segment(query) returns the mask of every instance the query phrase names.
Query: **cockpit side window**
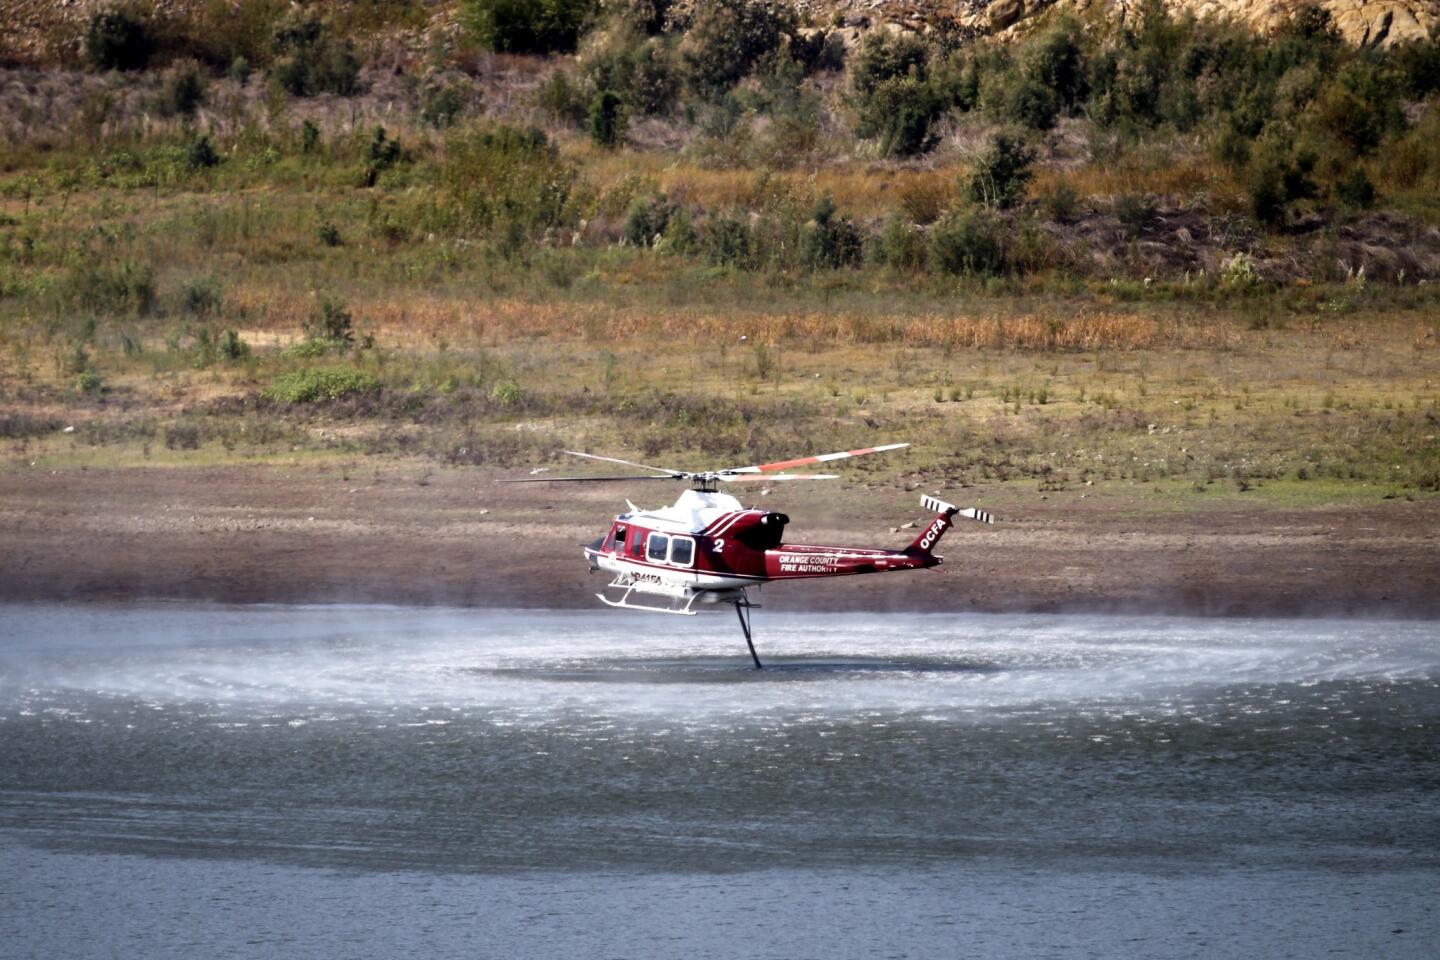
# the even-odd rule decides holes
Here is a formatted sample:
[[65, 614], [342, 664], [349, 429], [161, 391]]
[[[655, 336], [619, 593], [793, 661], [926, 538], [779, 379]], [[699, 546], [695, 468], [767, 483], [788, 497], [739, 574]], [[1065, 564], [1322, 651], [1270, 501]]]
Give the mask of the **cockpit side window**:
[[646, 532], [642, 529], [632, 531], [630, 542], [629, 555], [636, 558], [643, 556], [646, 537]]
[[653, 562], [658, 562], [662, 563], [666, 561], [669, 537], [663, 534], [651, 533], [648, 542], [647, 558]]
[[622, 551], [623, 549], [626, 537], [626, 527], [622, 524], [616, 524], [613, 529], [609, 538], [602, 549], [605, 551]]

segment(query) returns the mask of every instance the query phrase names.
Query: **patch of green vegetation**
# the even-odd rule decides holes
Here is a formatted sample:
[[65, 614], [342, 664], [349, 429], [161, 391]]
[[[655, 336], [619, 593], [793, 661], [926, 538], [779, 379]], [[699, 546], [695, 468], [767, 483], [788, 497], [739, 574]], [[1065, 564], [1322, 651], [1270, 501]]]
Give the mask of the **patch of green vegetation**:
[[325, 367], [300, 370], [277, 376], [261, 394], [268, 399], [287, 404], [311, 403], [326, 400], [336, 400], [350, 395], [375, 391], [379, 386], [379, 381], [372, 375], [357, 369], [345, 367]]

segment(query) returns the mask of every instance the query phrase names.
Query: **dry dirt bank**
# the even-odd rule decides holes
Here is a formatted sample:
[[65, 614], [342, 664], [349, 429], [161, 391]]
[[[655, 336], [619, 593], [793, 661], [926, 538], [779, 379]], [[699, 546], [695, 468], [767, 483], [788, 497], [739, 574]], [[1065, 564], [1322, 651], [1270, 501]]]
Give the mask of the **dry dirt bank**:
[[[0, 597], [8, 599], [110, 599], [177, 598], [249, 602], [365, 602], [547, 607], [588, 607], [601, 580], [586, 573], [578, 545], [598, 534], [627, 493], [648, 503], [668, 497], [656, 488], [503, 486], [474, 471], [369, 464], [358, 466], [167, 468], [20, 472], [0, 475]], [[1306, 509], [1206, 507], [1203, 511], [1158, 511], [1112, 493], [1085, 499], [1031, 496], [991, 528], [963, 525], [945, 541], [946, 566], [939, 571], [777, 586], [762, 599], [771, 608], [1024, 611], [1101, 610], [1236, 615], [1355, 614], [1440, 617], [1440, 498]], [[904, 544], [911, 534], [889, 528], [919, 514], [911, 494], [849, 486], [823, 498], [785, 491], [766, 502], [793, 515], [788, 540], [875, 545]], [[972, 499], [986, 502], [986, 490], [971, 490]]]

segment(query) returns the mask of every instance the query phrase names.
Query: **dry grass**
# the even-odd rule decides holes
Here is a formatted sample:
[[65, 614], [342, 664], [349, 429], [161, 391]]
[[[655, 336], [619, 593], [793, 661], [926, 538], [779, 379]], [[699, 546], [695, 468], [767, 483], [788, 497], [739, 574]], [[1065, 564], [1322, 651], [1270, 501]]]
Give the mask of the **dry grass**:
[[[770, 312], [764, 311], [708, 311], [692, 306], [657, 312], [651, 307], [491, 298], [478, 302], [466, 299], [410, 296], [368, 300], [357, 308], [357, 325], [394, 345], [407, 348], [433, 346], [437, 341], [502, 343], [540, 338], [615, 343], [662, 341], [692, 345], [744, 340], [794, 346], [812, 344], [897, 344], [925, 348], [1043, 352], [1130, 351], [1164, 348], [1231, 351], [1257, 339], [1235, 322], [1183, 318], [1169, 321], [1153, 314], [1079, 311], [1072, 315], [1011, 313], [982, 316], [963, 314], [880, 315], [843, 311]], [[261, 321], [253, 326], [256, 332], [290, 334], [299, 329], [315, 309], [315, 297], [306, 294], [246, 290], [230, 294], [234, 308]], [[1351, 349], [1360, 332], [1350, 327], [1329, 333], [1331, 349]]]

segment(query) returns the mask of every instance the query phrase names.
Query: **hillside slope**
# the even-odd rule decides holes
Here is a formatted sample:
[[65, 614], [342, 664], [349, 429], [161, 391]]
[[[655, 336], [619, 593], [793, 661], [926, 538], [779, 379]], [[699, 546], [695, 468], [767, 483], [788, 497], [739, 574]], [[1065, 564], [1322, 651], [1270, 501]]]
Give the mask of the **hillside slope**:
[[[948, 21], [984, 33], [1002, 33], [1024, 28], [1025, 22], [1052, 8], [1066, 9], [1087, 15], [1128, 16], [1141, 7], [1139, 0], [796, 0], [796, 5], [818, 23], [841, 22], [861, 28], [887, 24], [920, 31]], [[0, 61], [39, 64], [64, 60], [77, 51], [84, 25], [95, 10], [114, 5], [115, 0], [5, 0], [3, 7], [8, 28], [0, 35]], [[1424, 37], [1440, 17], [1440, 0], [1320, 0], [1319, 5], [1328, 10], [1345, 39], [1356, 44], [1385, 46]], [[1304, 0], [1163, 0], [1169, 9], [1193, 12], [1198, 16], [1234, 19], [1266, 32], [1291, 17]], [[439, 0], [424, 3], [424, 17], [434, 29], [453, 30], [460, 5], [456, 0]], [[206, 6], [205, 0], [154, 0], [152, 7], [160, 16], [191, 14]], [[351, 8], [347, 0], [314, 0], [313, 7]]]

